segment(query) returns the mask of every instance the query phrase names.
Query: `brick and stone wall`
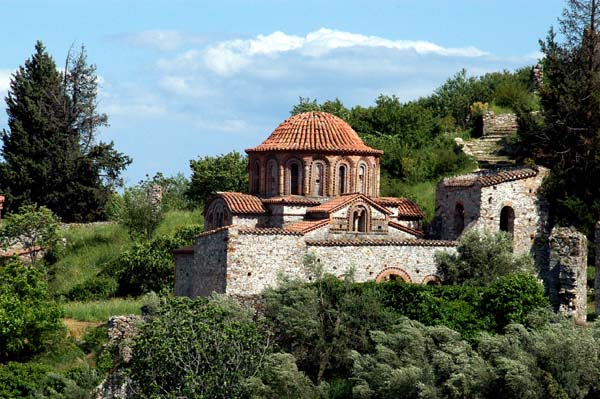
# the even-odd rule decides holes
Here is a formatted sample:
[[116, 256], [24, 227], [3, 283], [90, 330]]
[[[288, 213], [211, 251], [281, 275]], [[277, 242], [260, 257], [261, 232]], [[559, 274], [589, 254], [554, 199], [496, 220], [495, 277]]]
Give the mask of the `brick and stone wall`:
[[551, 302], [555, 310], [572, 316], [576, 322], [581, 323], [586, 322], [587, 308], [587, 237], [573, 228], [558, 227], [553, 229], [550, 239], [549, 273], [550, 279], [546, 282]]

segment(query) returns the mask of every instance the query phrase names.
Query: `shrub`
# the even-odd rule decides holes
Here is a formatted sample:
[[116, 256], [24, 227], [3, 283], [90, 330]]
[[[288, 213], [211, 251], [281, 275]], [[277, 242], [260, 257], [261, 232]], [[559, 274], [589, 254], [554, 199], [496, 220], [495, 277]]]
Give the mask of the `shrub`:
[[33, 397], [45, 380], [47, 373], [51, 372], [52, 368], [48, 366], [32, 362], [26, 363], [10, 362], [6, 364], [0, 364], [0, 398], [24, 398]]
[[205, 299], [191, 300], [187, 298], [176, 298], [168, 300], [158, 311], [151, 321], [143, 326], [134, 346], [130, 375], [135, 382], [136, 397], [145, 398], [172, 397], [216, 398], [240, 398], [242, 394], [244, 381], [258, 374], [269, 348], [268, 335], [253, 321], [252, 312], [242, 308], [233, 300], [219, 297], [211, 300]]
[[118, 283], [114, 277], [100, 274], [81, 283], [72, 288], [66, 295], [67, 298], [72, 301], [86, 301], [108, 299], [116, 294], [118, 287]]
[[52, 339], [57, 332], [62, 328], [61, 318], [62, 314], [57, 305], [50, 301], [45, 281], [40, 272], [32, 268], [14, 261], [0, 268], [0, 359], [12, 359], [25, 357], [43, 350], [48, 340]]
[[530, 256], [514, 256], [512, 249], [512, 240], [506, 232], [483, 233], [473, 230], [462, 234], [456, 254], [440, 252], [436, 253], [436, 260], [438, 272], [444, 283], [458, 285], [489, 285], [498, 278], [513, 273], [533, 271], [533, 262]]

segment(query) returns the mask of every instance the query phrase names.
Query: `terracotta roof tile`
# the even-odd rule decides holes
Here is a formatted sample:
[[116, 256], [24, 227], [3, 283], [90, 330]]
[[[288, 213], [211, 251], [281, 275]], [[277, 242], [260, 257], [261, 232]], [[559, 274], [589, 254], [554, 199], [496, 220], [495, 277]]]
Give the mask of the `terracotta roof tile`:
[[317, 206], [311, 208], [307, 210], [307, 214], [313, 215], [318, 214], [330, 214], [335, 212], [341, 209], [348, 204], [353, 201], [359, 198], [363, 199], [364, 201], [386, 214], [390, 214], [391, 212], [376, 202], [372, 199], [362, 194], [358, 193], [353, 193], [349, 194], [346, 194], [332, 199]]
[[287, 235], [302, 236], [303, 234], [302, 232], [296, 231], [287, 230], [282, 228], [243, 228], [239, 229], [239, 234], [252, 235]]
[[309, 232], [329, 224], [329, 219], [324, 219], [322, 220], [305, 220], [294, 223], [284, 227], [285, 230], [299, 232], [305, 234]]
[[[226, 203], [230, 210], [234, 214], [265, 214], [267, 211], [262, 204], [261, 199], [255, 196], [237, 192], [218, 192], [211, 200], [211, 201], [217, 198], [222, 198]], [[208, 206], [204, 208], [208, 210]]]
[[261, 199], [263, 204], [272, 204], [295, 205], [301, 205], [312, 206], [321, 204], [321, 201], [313, 198], [309, 198], [304, 196], [288, 195], [289, 196], [284, 196], [267, 198]]
[[432, 240], [416, 239], [403, 240], [393, 239], [372, 239], [362, 237], [358, 239], [340, 239], [318, 240], [307, 240], [306, 244], [310, 246], [409, 246], [432, 247], [454, 247], [459, 244], [455, 241]]
[[534, 177], [538, 175], [539, 171], [537, 167], [519, 167], [515, 168], [498, 170], [481, 170], [470, 174], [457, 176], [446, 178], [442, 181], [443, 185], [451, 187], [469, 187], [478, 184], [484, 187], [492, 186], [497, 184]]
[[417, 237], [421, 237], [424, 235], [423, 231], [410, 228], [404, 225], [391, 221], [387, 224], [392, 227], [396, 229], [400, 230]]
[[188, 246], [190, 247], [184, 247], [175, 249], [170, 252], [174, 254], [177, 255], [186, 255], [193, 254], [194, 252], [194, 247], [192, 246]]
[[418, 204], [411, 200], [407, 198], [397, 197], [378, 197], [373, 199], [373, 201], [383, 206], [390, 207], [398, 207], [398, 217], [405, 217], [424, 218], [424, 215]]
[[336, 116], [325, 112], [307, 112], [290, 117], [279, 125], [263, 143], [256, 147], [247, 149], [246, 153], [257, 152], [288, 151], [313, 151], [331, 153], [383, 155], [382, 151], [367, 146], [349, 124]]

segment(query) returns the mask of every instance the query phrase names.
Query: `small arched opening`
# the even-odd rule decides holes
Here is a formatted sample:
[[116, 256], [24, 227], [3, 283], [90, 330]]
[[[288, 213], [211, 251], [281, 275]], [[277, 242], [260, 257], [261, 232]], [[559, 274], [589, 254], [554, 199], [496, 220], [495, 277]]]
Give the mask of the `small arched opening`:
[[464, 206], [462, 203], [458, 203], [455, 205], [454, 216], [454, 228], [455, 236], [457, 237], [463, 232], [464, 228], [465, 218]]
[[441, 285], [441, 281], [439, 277], [435, 275], [431, 274], [429, 275], [428, 275], [422, 280], [422, 284], [427, 285], [433, 286], [434, 285], [438, 286]]
[[339, 195], [346, 193], [347, 189], [346, 185], [346, 181], [347, 169], [346, 165], [340, 165], [338, 169], [338, 191]]
[[351, 210], [351, 231], [356, 232], [368, 232], [368, 212], [366, 208], [362, 206], [357, 206]]
[[509, 206], [504, 206], [501, 211], [500, 216], [500, 230], [508, 233], [512, 236], [514, 236], [514, 226], [515, 216], [514, 209]]
[[395, 267], [385, 268], [382, 272], [380, 272], [376, 278], [377, 283], [389, 281], [402, 281], [406, 283], [411, 283], [412, 281], [409, 275], [403, 270]]
[[359, 192], [365, 194], [367, 194], [367, 165], [363, 163], [359, 166], [358, 170], [357, 181], [357, 187]]
[[254, 194], [258, 194], [260, 190], [260, 163], [259, 161], [255, 161], [253, 165], [252, 172], [252, 193]]
[[279, 179], [278, 168], [277, 162], [274, 160], [270, 160], [267, 165], [267, 189], [266, 191], [267, 195], [273, 196], [278, 195], [279, 187], [278, 188], [279, 183]]

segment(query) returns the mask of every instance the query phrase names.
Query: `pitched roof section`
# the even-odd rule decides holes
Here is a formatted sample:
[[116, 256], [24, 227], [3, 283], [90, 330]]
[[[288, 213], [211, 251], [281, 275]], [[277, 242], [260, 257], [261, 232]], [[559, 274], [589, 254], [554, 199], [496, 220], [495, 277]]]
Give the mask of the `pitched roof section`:
[[305, 234], [312, 231], [329, 224], [329, 219], [323, 219], [321, 220], [303, 220], [289, 225], [284, 227], [285, 230], [299, 232]]
[[387, 223], [390, 224], [388, 225], [398, 230], [400, 230], [417, 237], [421, 237], [424, 235], [423, 231], [410, 228], [404, 225], [391, 221]]
[[398, 207], [398, 217], [405, 217], [424, 218], [424, 215], [418, 204], [411, 200], [407, 198], [397, 197], [377, 197], [372, 200], [382, 206], [391, 207]]
[[382, 155], [383, 151], [377, 150], [367, 146], [349, 124], [336, 116], [325, 112], [306, 112], [291, 117], [280, 124], [263, 143], [254, 148], [246, 149], [246, 153], [257, 152], [290, 151], [312, 151], [317, 152], [349, 154]]
[[341, 209], [350, 203], [360, 198], [367, 203], [382, 212], [389, 215], [391, 212], [377, 203], [375, 201], [364, 195], [359, 193], [353, 193], [351, 194], [345, 194], [307, 210], [307, 214], [314, 216], [316, 214], [330, 214], [335, 212]]
[[454, 247], [459, 244], [455, 241], [432, 240], [414, 239], [405, 240], [393, 239], [370, 239], [361, 237], [357, 239], [339, 239], [317, 240], [307, 240], [306, 244], [310, 246], [325, 246], [329, 247], [334, 246], [405, 246], [428, 247]]
[[222, 198], [226, 203], [233, 215], [234, 214], [266, 214], [267, 212], [259, 198], [255, 196], [237, 192], [219, 192], [212, 198]]
[[287, 196], [273, 197], [260, 199], [263, 204], [271, 204], [292, 205], [309, 206], [313, 206], [321, 204], [321, 201], [316, 199], [310, 198], [303, 196], [289, 195]]
[[491, 186], [507, 182], [530, 178], [538, 175], [539, 171], [537, 167], [519, 167], [515, 168], [498, 170], [483, 170], [474, 172], [474, 173], [446, 178], [442, 182], [443, 185], [450, 187], [469, 187], [478, 184], [484, 187]]

